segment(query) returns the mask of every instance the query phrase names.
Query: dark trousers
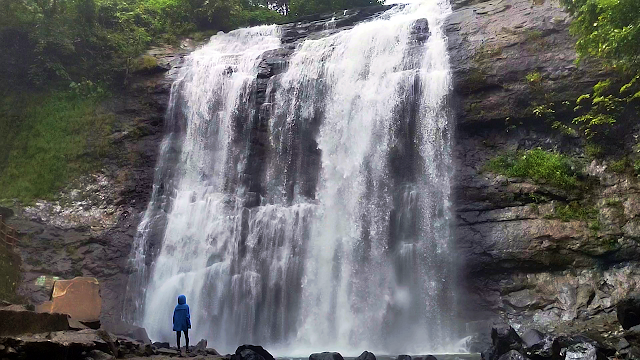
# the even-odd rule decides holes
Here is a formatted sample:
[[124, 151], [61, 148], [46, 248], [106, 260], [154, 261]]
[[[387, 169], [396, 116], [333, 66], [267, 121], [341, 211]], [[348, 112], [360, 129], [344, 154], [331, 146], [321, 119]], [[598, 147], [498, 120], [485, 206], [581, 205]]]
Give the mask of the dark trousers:
[[[186, 348], [188, 351], [189, 343], [188, 330], [183, 330], [184, 334], [186, 343]], [[181, 331], [176, 331], [177, 346], [179, 350], [180, 348], [180, 343], [181, 335]]]

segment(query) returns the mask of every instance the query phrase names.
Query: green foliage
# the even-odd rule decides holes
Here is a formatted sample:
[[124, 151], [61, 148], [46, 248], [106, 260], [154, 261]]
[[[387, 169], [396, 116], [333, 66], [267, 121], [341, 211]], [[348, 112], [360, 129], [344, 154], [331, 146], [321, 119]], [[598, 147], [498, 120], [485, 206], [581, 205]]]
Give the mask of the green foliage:
[[383, 2], [382, 1], [376, 0], [290, 0], [288, 3], [288, 14], [290, 18], [295, 18], [306, 15], [320, 13], [324, 13], [358, 7], [362, 7], [380, 4]]
[[591, 142], [587, 142], [584, 147], [584, 151], [586, 156], [592, 159], [600, 158], [603, 154], [604, 153], [604, 149], [602, 145]]
[[597, 226], [599, 230], [599, 224], [597, 223], [597, 219], [599, 212], [595, 207], [582, 204], [575, 201], [573, 201], [564, 205], [555, 206], [553, 214], [547, 215], [546, 218], [554, 218], [566, 222], [573, 220], [587, 221], [591, 222], [590, 228]]
[[504, 154], [490, 160], [487, 166], [488, 170], [497, 173], [511, 177], [528, 178], [540, 183], [547, 183], [550, 185], [569, 190], [578, 186], [579, 182], [577, 178], [578, 172], [577, 167], [571, 159], [564, 155], [555, 152], [547, 151], [538, 148], [530, 150]]
[[548, 103], [550, 104], [537, 105], [532, 108], [532, 111], [535, 117], [541, 118], [547, 120], [552, 120], [554, 117], [555, 112], [556, 111], [551, 108], [555, 105], [552, 103]]
[[144, 56], [137, 58], [133, 61], [132, 68], [133, 71], [144, 71], [153, 69], [158, 65], [157, 61], [155, 57], [151, 56], [144, 55]]
[[0, 86], [9, 89], [18, 86], [51, 88], [58, 84], [65, 86], [72, 81], [78, 82], [84, 79], [107, 82], [125, 82], [136, 58], [153, 42], [174, 42], [177, 37], [198, 30], [229, 31], [239, 27], [281, 22], [309, 14], [379, 4], [380, 0], [126, 0], [0, 0], [0, 77], [4, 80]]
[[[21, 129], [13, 141], [0, 174], [0, 198], [16, 198], [28, 202], [36, 198], [51, 197], [67, 180], [94, 168], [108, 149], [108, 138], [112, 117], [98, 112], [98, 104], [104, 94], [96, 88], [87, 83], [76, 86], [69, 91], [33, 96], [22, 100], [23, 108], [16, 110], [22, 120]], [[12, 117], [6, 117], [0, 114], [0, 124], [5, 124], [12, 121]]]
[[629, 165], [630, 165], [627, 157], [623, 157], [623, 158], [609, 163], [608, 169], [616, 173], [623, 173], [628, 169]]
[[562, 3], [574, 17], [571, 27], [571, 32], [579, 37], [576, 46], [580, 56], [592, 56], [603, 59], [612, 65], [621, 67], [634, 72], [638, 70], [640, 59], [640, 12], [640, 2], [636, 0], [561, 0]]
[[79, 82], [84, 79], [107, 82], [125, 82], [135, 59], [153, 42], [172, 42], [179, 36], [199, 29], [228, 31], [238, 27], [283, 21], [284, 16], [269, 8], [269, 4], [242, 0], [57, 0], [50, 1], [29, 0], [0, 0], [0, 76], [5, 80], [0, 86], [7, 88], [19, 86], [50, 88], [60, 84], [64, 86], [73, 81]]
[[575, 117], [573, 123], [579, 126], [581, 132], [589, 139], [606, 131], [614, 124], [628, 105], [634, 106], [640, 98], [640, 87], [637, 82], [640, 77], [640, 15], [640, 1], [634, 0], [561, 0], [561, 2], [574, 17], [571, 27], [571, 32], [578, 37], [576, 48], [581, 58], [591, 56], [602, 59], [607, 65], [623, 71], [623, 76], [629, 81], [616, 92], [610, 80], [602, 81], [595, 85], [591, 94], [586, 94], [578, 98], [576, 111], [585, 111], [582, 115]]
[[535, 72], [528, 73], [525, 78], [526, 78], [526, 81], [531, 85], [536, 85], [540, 84], [542, 80], [542, 76], [539, 72], [535, 71]]

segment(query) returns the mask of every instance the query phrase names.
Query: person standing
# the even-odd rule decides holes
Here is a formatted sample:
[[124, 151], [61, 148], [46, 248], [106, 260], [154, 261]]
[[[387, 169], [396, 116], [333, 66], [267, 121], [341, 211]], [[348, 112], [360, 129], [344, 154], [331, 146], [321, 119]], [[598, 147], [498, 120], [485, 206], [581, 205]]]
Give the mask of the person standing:
[[186, 345], [186, 352], [188, 352], [189, 344], [188, 329], [191, 329], [190, 312], [189, 307], [186, 303], [186, 296], [181, 294], [178, 298], [178, 303], [174, 309], [173, 320], [173, 329], [176, 333], [177, 345], [179, 351], [180, 347], [181, 332], [183, 332], [185, 337]]

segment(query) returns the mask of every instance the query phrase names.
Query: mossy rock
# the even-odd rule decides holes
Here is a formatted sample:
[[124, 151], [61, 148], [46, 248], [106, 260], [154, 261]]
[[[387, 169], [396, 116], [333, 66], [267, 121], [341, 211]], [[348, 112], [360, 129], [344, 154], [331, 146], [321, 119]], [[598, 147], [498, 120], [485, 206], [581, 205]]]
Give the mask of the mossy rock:
[[158, 62], [156, 58], [152, 56], [148, 55], [143, 55], [133, 60], [131, 67], [131, 71], [134, 73], [145, 73], [145, 74], [161, 72], [166, 70], [158, 64]]

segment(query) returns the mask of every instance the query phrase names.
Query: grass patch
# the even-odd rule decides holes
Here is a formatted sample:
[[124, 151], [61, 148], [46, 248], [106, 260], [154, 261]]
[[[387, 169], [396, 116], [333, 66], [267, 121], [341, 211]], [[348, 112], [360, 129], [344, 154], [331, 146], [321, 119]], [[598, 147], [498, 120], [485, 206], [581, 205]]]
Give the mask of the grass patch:
[[20, 261], [18, 256], [10, 250], [2, 243], [0, 245], [0, 299], [14, 303], [21, 302], [20, 299], [16, 293], [16, 289], [20, 280]]
[[555, 206], [553, 213], [546, 215], [545, 218], [550, 219], [558, 219], [564, 222], [575, 220], [583, 221], [588, 223], [588, 228], [592, 231], [594, 236], [601, 228], [601, 224], [598, 218], [599, 211], [596, 207], [578, 203], [576, 200], [564, 205]]
[[599, 212], [595, 207], [591, 206], [586, 206], [575, 201], [573, 201], [565, 205], [555, 206], [553, 214], [548, 215], [547, 218], [554, 218], [566, 222], [573, 220], [578, 220], [591, 222], [597, 219]]
[[587, 142], [584, 147], [584, 152], [587, 157], [591, 159], [595, 159], [600, 158], [604, 155], [605, 151], [603, 146], [602, 145], [591, 142]]
[[109, 145], [107, 136], [111, 130], [113, 115], [102, 113], [98, 110], [102, 95], [82, 95], [71, 91], [33, 95], [21, 95], [3, 102], [3, 107], [13, 107], [11, 114], [0, 114], [0, 130], [14, 125], [18, 129], [8, 135], [0, 132], [0, 143], [5, 144], [4, 137], [8, 138], [9, 145], [3, 145], [7, 152], [0, 166], [0, 199], [16, 198], [24, 202], [29, 202], [37, 198], [51, 198], [69, 179], [95, 169], [106, 152]]
[[630, 165], [628, 159], [624, 157], [620, 159], [615, 161], [611, 161], [608, 166], [608, 169], [613, 172], [621, 174], [622, 173], [626, 172]]
[[539, 183], [545, 183], [560, 188], [569, 190], [581, 185], [576, 176], [580, 174], [576, 170], [577, 167], [569, 157], [555, 152], [547, 151], [538, 148], [525, 151], [512, 152], [498, 156], [490, 160], [487, 165], [487, 169], [492, 172], [512, 177], [527, 178]]
[[149, 71], [155, 69], [158, 65], [156, 58], [152, 56], [147, 55], [143, 55], [133, 61], [132, 67], [132, 71], [137, 72], [142, 72]]

